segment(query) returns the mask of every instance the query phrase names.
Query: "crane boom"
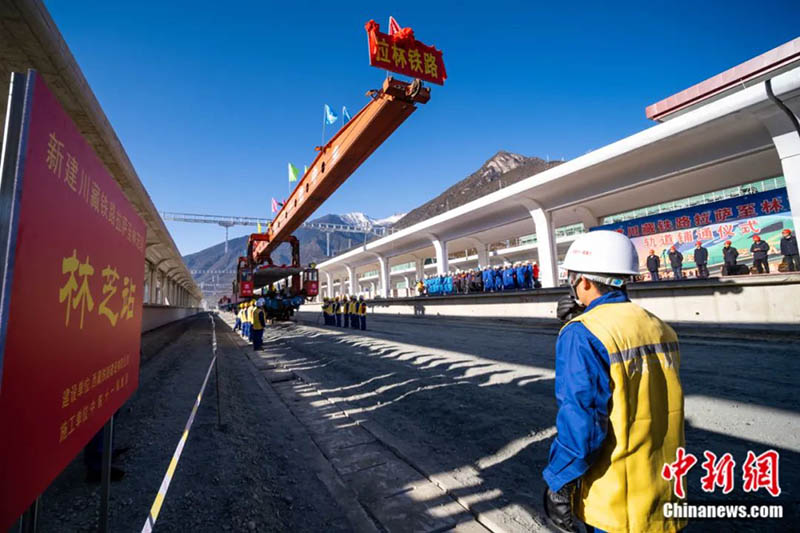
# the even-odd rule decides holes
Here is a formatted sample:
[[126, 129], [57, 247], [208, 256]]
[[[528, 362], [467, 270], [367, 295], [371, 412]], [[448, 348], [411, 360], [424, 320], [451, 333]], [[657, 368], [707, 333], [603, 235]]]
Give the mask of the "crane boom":
[[319, 153], [265, 233], [251, 235], [248, 244], [248, 259], [256, 266], [269, 260], [270, 253], [280, 244], [287, 241], [293, 232], [305, 222], [308, 218], [416, 109], [415, 103], [426, 103], [430, 98], [430, 90], [422, 86], [419, 80], [409, 83], [387, 77], [381, 89], [366, 93], [373, 99], [339, 131], [325, 146], [318, 148]]

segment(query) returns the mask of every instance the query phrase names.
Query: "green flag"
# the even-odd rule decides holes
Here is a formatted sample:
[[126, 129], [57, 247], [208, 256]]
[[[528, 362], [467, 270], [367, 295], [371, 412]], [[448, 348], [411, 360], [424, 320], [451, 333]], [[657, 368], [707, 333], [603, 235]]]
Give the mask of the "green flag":
[[298, 179], [299, 170], [293, 165], [290, 162], [288, 165], [288, 176], [289, 182], [296, 182]]

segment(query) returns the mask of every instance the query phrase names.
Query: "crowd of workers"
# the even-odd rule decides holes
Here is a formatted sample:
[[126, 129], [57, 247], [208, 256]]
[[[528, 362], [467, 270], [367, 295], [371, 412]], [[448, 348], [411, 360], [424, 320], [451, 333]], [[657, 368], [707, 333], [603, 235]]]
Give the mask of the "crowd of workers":
[[418, 295], [437, 296], [455, 294], [463, 294], [533, 289], [542, 287], [539, 281], [539, 265], [526, 260], [514, 263], [507, 263], [502, 266], [487, 267], [482, 269], [458, 270], [454, 274], [442, 275], [429, 275], [423, 280], [417, 281], [416, 288]]
[[334, 326], [355, 329], [366, 330], [366, 325], [367, 305], [365, 301], [363, 295], [358, 297], [345, 295], [332, 298], [324, 297], [322, 307], [324, 324], [328, 326]]
[[267, 324], [267, 315], [264, 308], [266, 303], [264, 299], [260, 298], [249, 302], [241, 303], [237, 313], [234, 327], [234, 331], [238, 331], [244, 338], [252, 342], [254, 351], [260, 350], [263, 346], [263, 334]]
[[[783, 257], [781, 269], [790, 272], [800, 271], [800, 258], [796, 236], [788, 229], [784, 229], [780, 243], [780, 252]], [[770, 273], [770, 267], [768, 257], [770, 250], [769, 244], [761, 239], [759, 235], [753, 235], [750, 250], [752, 255], [754, 272], [761, 273]], [[753, 272], [747, 265], [738, 264], [739, 251], [732, 246], [732, 242], [728, 240], [724, 242], [722, 275], [731, 275], [748, 274]], [[701, 241], [696, 241], [694, 251], [694, 261], [696, 265], [696, 272], [690, 273], [699, 278], [709, 278], [708, 261], [708, 251], [703, 245]], [[672, 245], [666, 255], [672, 272], [671, 279], [680, 280], [687, 277], [683, 270], [684, 256]], [[650, 280], [655, 281], [662, 279], [661, 270], [661, 259], [652, 248], [646, 260], [647, 269], [650, 275]]]

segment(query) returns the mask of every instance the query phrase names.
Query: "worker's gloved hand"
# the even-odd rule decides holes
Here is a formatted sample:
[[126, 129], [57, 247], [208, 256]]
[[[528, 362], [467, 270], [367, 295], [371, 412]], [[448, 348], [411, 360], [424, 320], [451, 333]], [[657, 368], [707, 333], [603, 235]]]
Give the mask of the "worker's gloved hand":
[[551, 491], [549, 487], [545, 488], [544, 499], [544, 503], [545, 513], [555, 527], [560, 531], [570, 533], [578, 532], [575, 519], [572, 513], [572, 497], [576, 486], [575, 482], [569, 482], [556, 492]]
[[558, 300], [556, 314], [559, 319], [565, 322], [567, 322], [578, 316], [583, 312], [585, 308], [569, 294], [563, 296]]

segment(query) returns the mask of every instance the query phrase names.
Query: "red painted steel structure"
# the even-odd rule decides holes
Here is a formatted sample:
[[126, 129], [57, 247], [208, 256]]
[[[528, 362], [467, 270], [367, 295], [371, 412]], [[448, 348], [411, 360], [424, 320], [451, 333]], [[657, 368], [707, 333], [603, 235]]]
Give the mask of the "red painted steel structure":
[[800, 60], [800, 37], [797, 38], [708, 79], [702, 82], [647, 107], [646, 114], [648, 119], [660, 121], [669, 115], [730, 89], [734, 87], [765, 75], [789, 64]]
[[[297, 242], [292, 233], [375, 151], [416, 109], [416, 103], [426, 103], [430, 98], [430, 89], [423, 87], [419, 80], [410, 83], [387, 77], [380, 90], [368, 91], [371, 101], [333, 136], [326, 145], [318, 148], [319, 153], [265, 233], [251, 234], [248, 240], [247, 263], [246, 268], [252, 271], [256, 288], [292, 275], [292, 287], [300, 290], [299, 272], [301, 267]], [[293, 245], [292, 265], [278, 267], [274, 265], [270, 256], [277, 246], [285, 242]], [[242, 297], [241, 291], [233, 291]], [[239, 271], [243, 271], [240, 261]]]

